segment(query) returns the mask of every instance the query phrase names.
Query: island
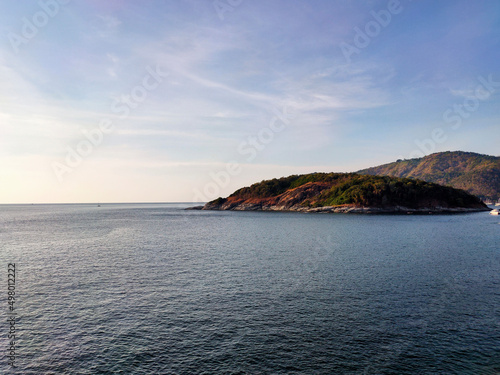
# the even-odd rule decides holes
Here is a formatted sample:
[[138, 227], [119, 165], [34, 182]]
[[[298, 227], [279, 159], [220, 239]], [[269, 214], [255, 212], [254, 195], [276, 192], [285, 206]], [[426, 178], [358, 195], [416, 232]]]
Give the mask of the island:
[[267, 211], [288, 211], [334, 213], [367, 213], [372, 214], [381, 213], [418, 214], [474, 212], [490, 210], [479, 198], [462, 190], [417, 179], [367, 175], [355, 173], [313, 173], [302, 175], [294, 175], [277, 179], [266, 180], [238, 190], [226, 198], [219, 198], [207, 203], [198, 209], [209, 210]]

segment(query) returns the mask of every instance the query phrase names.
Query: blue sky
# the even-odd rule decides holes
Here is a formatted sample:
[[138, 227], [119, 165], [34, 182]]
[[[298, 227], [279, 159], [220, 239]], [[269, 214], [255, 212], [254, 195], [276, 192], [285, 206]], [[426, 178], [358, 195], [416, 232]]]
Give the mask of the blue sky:
[[498, 155], [500, 136], [500, 3], [496, 1], [388, 1], [318, 0], [312, 1], [208, 0], [150, 1], [44, 0], [1, 3], [0, 21], [0, 203], [189, 201], [211, 199], [230, 194], [235, 189], [267, 178], [318, 171], [349, 171], [444, 150], [461, 150]]

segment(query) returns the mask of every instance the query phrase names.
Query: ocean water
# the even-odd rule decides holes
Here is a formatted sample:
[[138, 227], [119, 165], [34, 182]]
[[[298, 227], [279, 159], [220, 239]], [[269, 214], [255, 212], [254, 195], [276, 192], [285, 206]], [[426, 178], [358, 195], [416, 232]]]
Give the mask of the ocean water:
[[[1, 361], [1, 374], [390, 374], [500, 374], [500, 218], [483, 213], [461, 215], [399, 216], [377, 216], [293, 213], [184, 211], [184, 204], [103, 204], [101, 208], [94, 205], [0, 205], [0, 260], [4, 298], [0, 299], [4, 315], [0, 328]], [[8, 365], [7, 264], [16, 263], [16, 327], [15, 370]]]

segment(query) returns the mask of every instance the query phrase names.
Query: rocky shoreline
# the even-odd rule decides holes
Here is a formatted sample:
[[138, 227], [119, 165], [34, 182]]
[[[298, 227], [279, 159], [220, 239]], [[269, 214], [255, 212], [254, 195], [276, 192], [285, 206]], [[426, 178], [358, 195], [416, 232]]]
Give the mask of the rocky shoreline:
[[400, 206], [390, 207], [364, 207], [348, 205], [339, 206], [309, 207], [305, 207], [298, 205], [288, 207], [280, 206], [263, 206], [259, 204], [239, 204], [231, 206], [217, 205], [210, 202], [203, 206], [190, 207], [188, 210], [209, 210], [222, 211], [226, 210], [237, 211], [268, 211], [294, 212], [317, 213], [332, 213], [355, 214], [438, 214], [467, 213], [489, 211], [491, 208], [481, 208], [445, 207], [419, 208], [417, 209]]

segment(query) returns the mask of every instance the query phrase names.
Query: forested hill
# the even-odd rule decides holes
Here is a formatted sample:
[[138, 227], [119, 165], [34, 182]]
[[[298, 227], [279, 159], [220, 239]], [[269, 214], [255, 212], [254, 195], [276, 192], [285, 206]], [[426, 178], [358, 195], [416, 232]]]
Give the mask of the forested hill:
[[457, 152], [447, 152], [435, 153], [421, 158], [405, 160], [399, 160], [395, 162], [375, 167], [364, 169], [357, 172], [361, 174], [395, 176], [393, 177], [410, 177], [453, 187], [464, 190], [479, 197], [484, 200], [491, 200], [495, 201], [500, 199], [500, 157], [485, 155], [469, 152], [455, 151]]
[[480, 199], [464, 191], [420, 180], [380, 176], [363, 175], [352, 173], [314, 173], [303, 175], [294, 175], [277, 179], [266, 180], [238, 190], [227, 198], [219, 198], [206, 204], [202, 209], [209, 210], [259, 210], [282, 211], [337, 212], [353, 212], [368, 213], [391, 212], [397, 213], [416, 212], [428, 213], [433, 212], [467, 212], [487, 209]]

